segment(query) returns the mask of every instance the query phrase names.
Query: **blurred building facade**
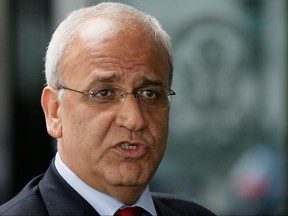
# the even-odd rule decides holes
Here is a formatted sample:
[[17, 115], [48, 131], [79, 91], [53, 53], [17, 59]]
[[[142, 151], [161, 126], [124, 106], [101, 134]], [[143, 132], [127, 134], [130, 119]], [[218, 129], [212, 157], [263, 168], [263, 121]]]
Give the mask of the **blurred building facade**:
[[[287, 214], [287, 119], [287, 13], [288, 7], [285, 0], [183, 0], [179, 2], [172, 0], [147, 1], [143, 0], [123, 0], [123, 2], [144, 10], [158, 18], [171, 37], [174, 51], [174, 82], [172, 88], [178, 93], [172, 100], [170, 123], [170, 136], [166, 155], [151, 185], [152, 190], [170, 192], [199, 202], [218, 214], [239, 215]], [[90, 5], [100, 2], [92, 0], [60, 0], [41, 1], [1, 0], [0, 5], [1, 15], [0, 24], [5, 27], [1, 29], [0, 45], [4, 46], [0, 51], [0, 82], [1, 94], [0, 135], [0, 203], [16, 192], [30, 179], [37, 174], [44, 172], [54, 153], [53, 142], [46, 132], [44, 118], [40, 105], [41, 90], [45, 82], [43, 72], [45, 49], [53, 31], [68, 12], [85, 5]]]
[[0, 60], [0, 123], [0, 195], [0, 202], [4, 200], [9, 194], [12, 186], [11, 182], [12, 178], [12, 161], [11, 154], [12, 156], [11, 135], [11, 114], [12, 116], [11, 107], [11, 98], [9, 80], [9, 60], [9, 47], [8, 43], [9, 37], [9, 15], [7, 11], [8, 6], [7, 1], [1, 1], [0, 4]]

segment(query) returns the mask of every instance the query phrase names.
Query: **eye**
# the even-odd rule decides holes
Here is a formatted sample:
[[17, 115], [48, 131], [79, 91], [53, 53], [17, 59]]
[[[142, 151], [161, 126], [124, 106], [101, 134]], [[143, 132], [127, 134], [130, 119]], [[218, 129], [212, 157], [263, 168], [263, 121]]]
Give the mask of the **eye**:
[[96, 90], [94, 89], [89, 92], [90, 94], [90, 96], [95, 97], [103, 98], [107, 98], [112, 96], [114, 92], [112, 89], [104, 89]]
[[145, 99], [158, 99], [161, 95], [161, 94], [159, 90], [151, 89], [143, 89], [145, 90], [139, 90], [138, 93], [140, 96], [147, 98]]

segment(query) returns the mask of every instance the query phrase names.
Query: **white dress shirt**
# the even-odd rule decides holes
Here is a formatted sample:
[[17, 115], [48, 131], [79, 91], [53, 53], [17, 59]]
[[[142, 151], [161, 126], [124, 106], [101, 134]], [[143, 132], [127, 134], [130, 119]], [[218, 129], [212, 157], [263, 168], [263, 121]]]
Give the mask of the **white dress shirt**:
[[[59, 173], [67, 183], [85, 199], [100, 215], [114, 215], [117, 210], [121, 208], [125, 207], [125, 205], [113, 197], [98, 191], [88, 185], [84, 182], [71, 170], [67, 167], [61, 159], [59, 153], [56, 153], [55, 164], [56, 168]], [[138, 206], [144, 209], [152, 215], [157, 215], [150, 191], [148, 185], [140, 197], [133, 206]], [[148, 215], [145, 212], [144, 215]]]

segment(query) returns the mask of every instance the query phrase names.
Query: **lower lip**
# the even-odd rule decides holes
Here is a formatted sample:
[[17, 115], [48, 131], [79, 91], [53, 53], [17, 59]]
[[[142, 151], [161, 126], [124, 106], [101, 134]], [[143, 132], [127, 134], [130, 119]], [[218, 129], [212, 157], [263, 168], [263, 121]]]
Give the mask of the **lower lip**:
[[119, 146], [116, 147], [116, 148], [119, 153], [125, 157], [130, 158], [140, 158], [146, 153], [147, 149], [142, 146], [137, 146], [137, 148], [135, 149], [124, 149]]

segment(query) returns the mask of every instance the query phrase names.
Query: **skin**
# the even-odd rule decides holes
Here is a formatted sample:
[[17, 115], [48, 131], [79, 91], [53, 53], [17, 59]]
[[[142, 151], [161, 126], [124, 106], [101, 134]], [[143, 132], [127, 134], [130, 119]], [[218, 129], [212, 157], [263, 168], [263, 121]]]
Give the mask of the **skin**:
[[[41, 101], [45, 116], [48, 134], [58, 139], [58, 149], [61, 159], [76, 175], [93, 188], [116, 198], [126, 204], [133, 204], [139, 197], [153, 177], [164, 154], [167, 142], [168, 128], [168, 117], [169, 109], [164, 111], [150, 112], [143, 110], [132, 95], [128, 95], [118, 110], [99, 110], [89, 102], [89, 97], [73, 92], [65, 90], [62, 102], [57, 99], [57, 90], [49, 86], [44, 88]], [[62, 84], [68, 87], [83, 91], [88, 91], [97, 83], [102, 82], [105, 76], [105, 82], [121, 87], [126, 93], [147, 85], [147, 81], [159, 84], [167, 88], [169, 84], [169, 64], [164, 51], [151, 39], [143, 32], [140, 24], [128, 25], [123, 29], [119, 27], [120, 22], [98, 17], [84, 21], [69, 45], [69, 51], [61, 60], [61, 70], [63, 74]], [[127, 151], [120, 148], [121, 143], [127, 143], [136, 145], [138, 149]]]

